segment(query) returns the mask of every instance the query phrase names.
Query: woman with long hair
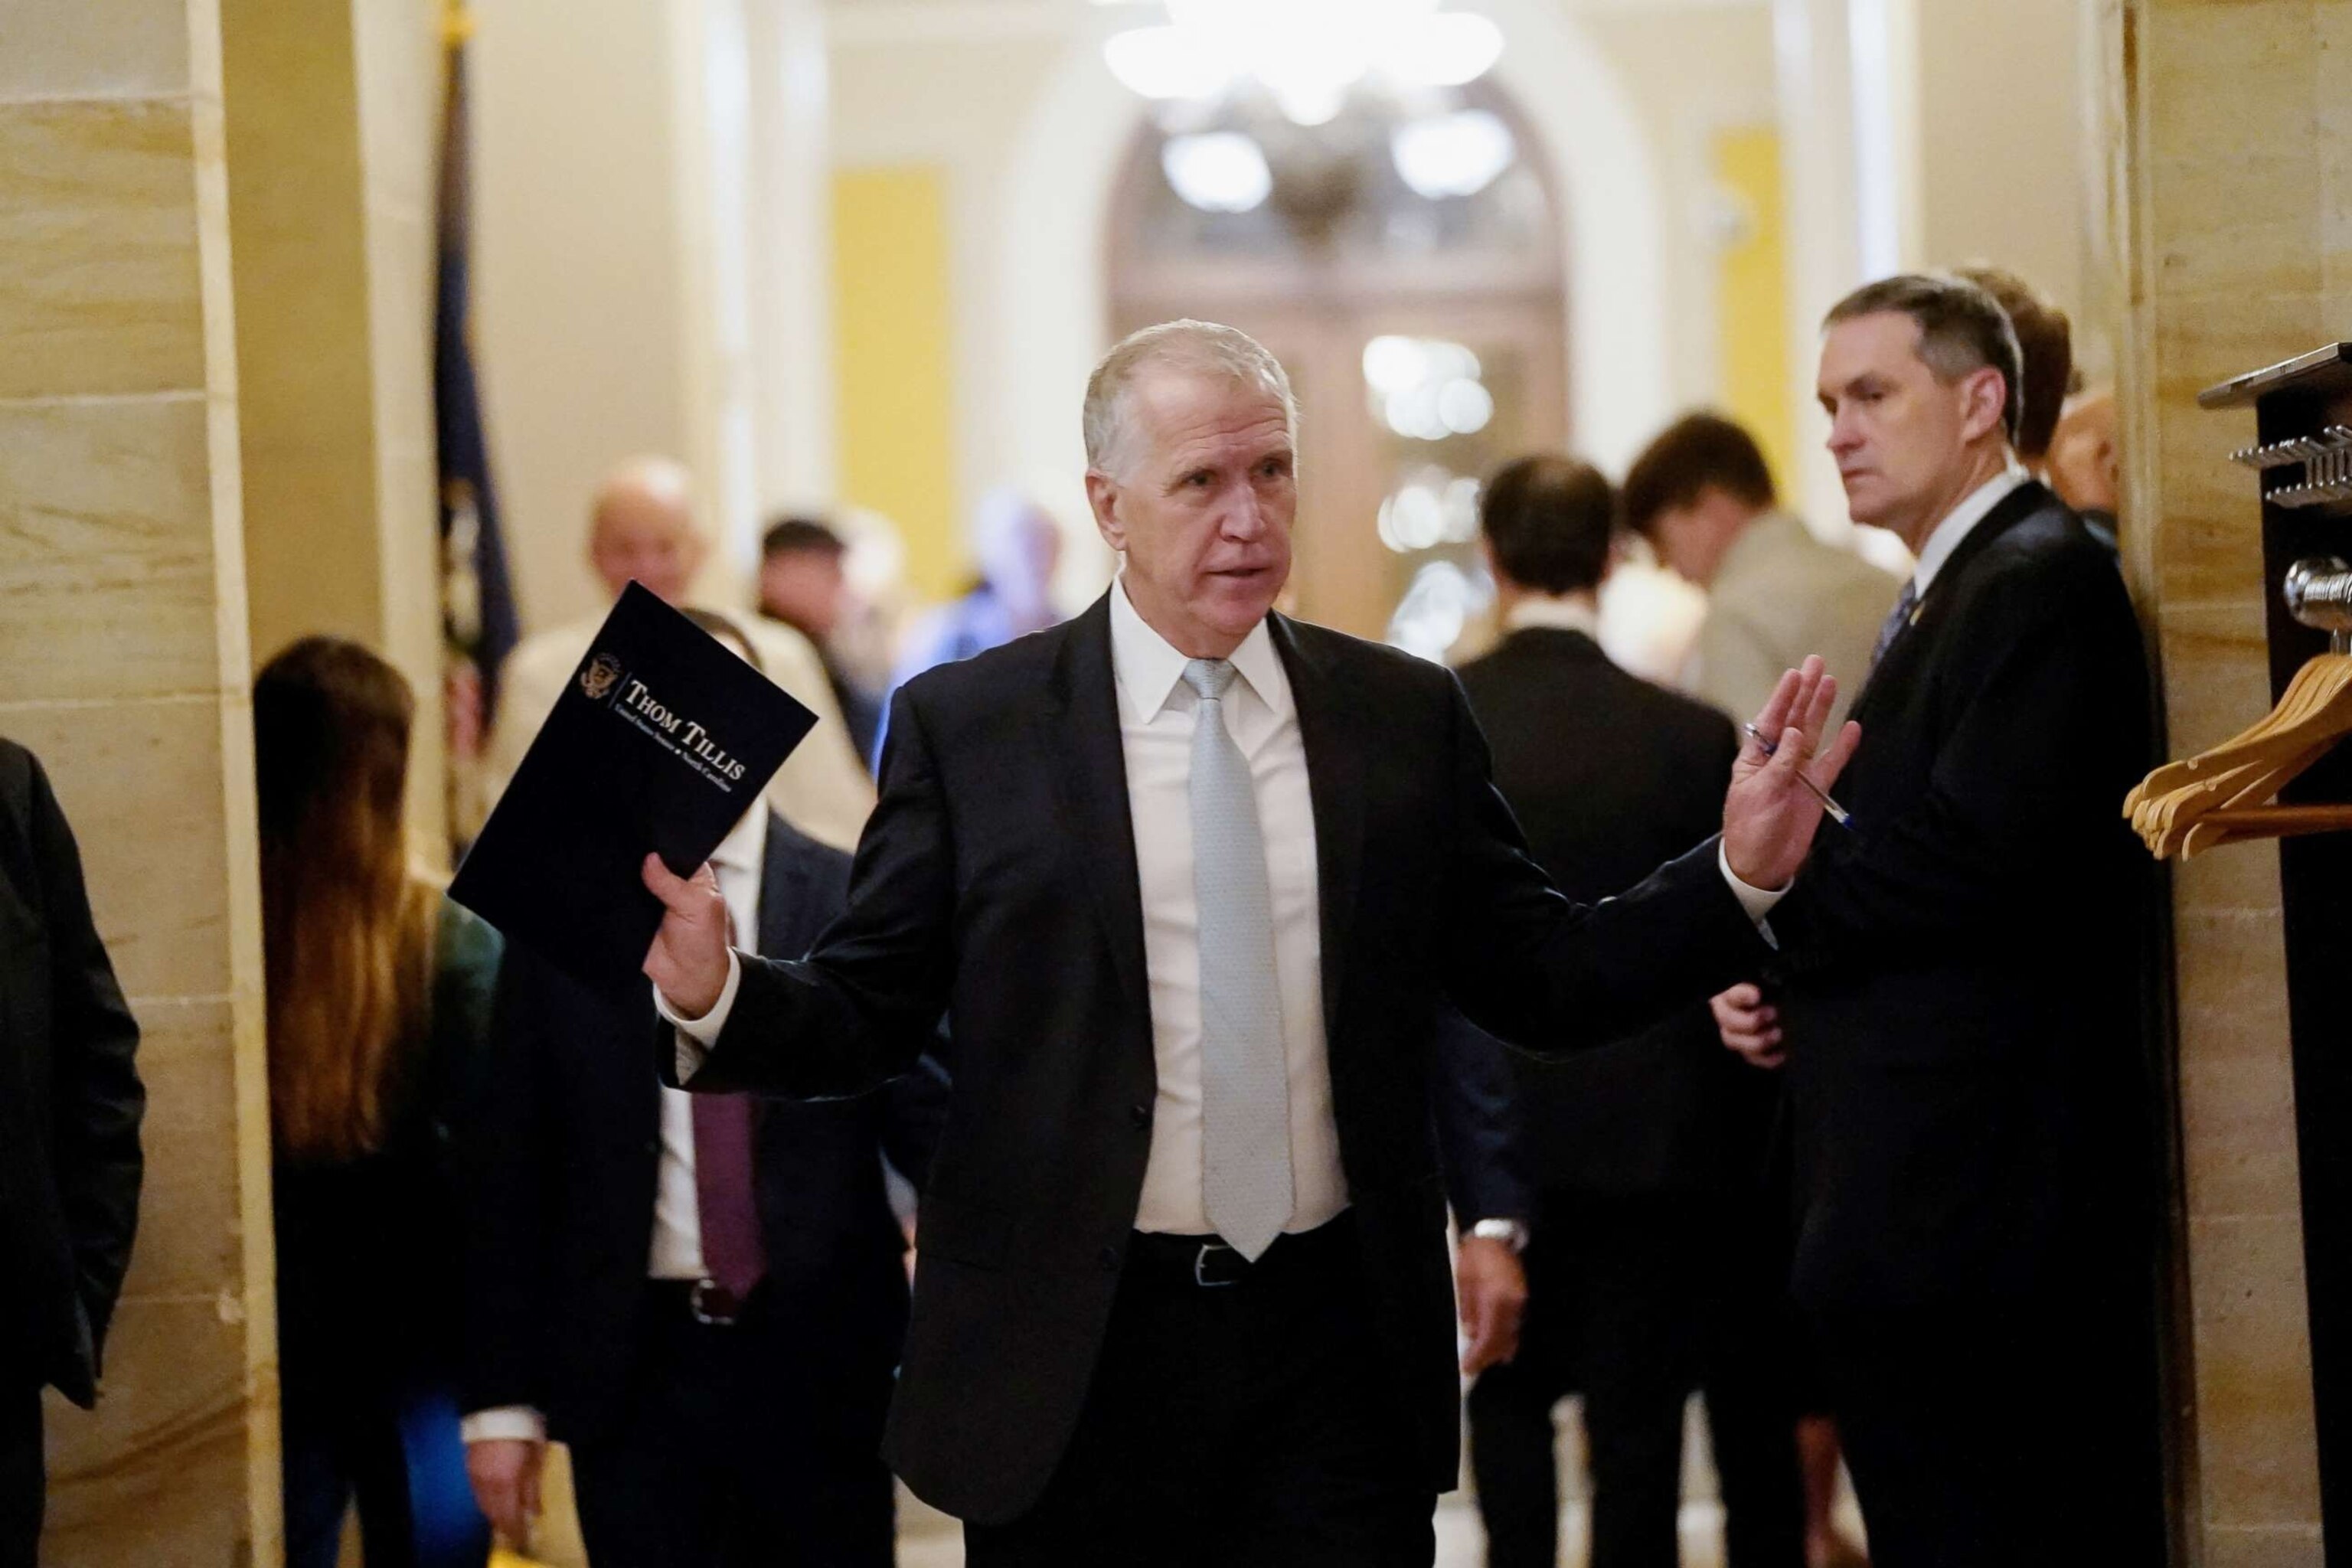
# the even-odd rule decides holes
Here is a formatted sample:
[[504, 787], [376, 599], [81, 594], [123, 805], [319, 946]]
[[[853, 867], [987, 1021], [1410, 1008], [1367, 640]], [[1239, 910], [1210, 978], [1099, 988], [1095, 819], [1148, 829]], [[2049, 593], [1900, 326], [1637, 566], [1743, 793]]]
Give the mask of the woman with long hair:
[[461, 1287], [451, 1127], [487, 1026], [499, 951], [499, 935], [410, 868], [403, 803], [414, 703], [405, 679], [382, 658], [351, 641], [314, 636], [289, 646], [262, 669], [254, 694], [268, 1000], [268, 1072], [273, 1135], [288, 1568], [333, 1568], [345, 1510], [356, 1497], [367, 1568], [478, 1568], [488, 1556], [488, 1532], [469, 1495], [455, 1397]]

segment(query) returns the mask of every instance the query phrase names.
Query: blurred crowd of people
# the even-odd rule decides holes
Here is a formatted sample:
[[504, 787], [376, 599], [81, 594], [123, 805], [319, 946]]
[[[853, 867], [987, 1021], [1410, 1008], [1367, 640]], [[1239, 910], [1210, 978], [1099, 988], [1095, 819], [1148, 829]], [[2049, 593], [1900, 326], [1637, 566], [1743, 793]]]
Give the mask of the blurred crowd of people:
[[[592, 499], [586, 556], [611, 597], [633, 580], [681, 608], [820, 718], [711, 862], [732, 952], [715, 1008], [638, 983], [598, 992], [500, 937], [412, 867], [403, 806], [415, 704], [404, 677], [369, 648], [315, 636], [277, 653], [254, 682], [289, 1564], [329, 1568], [354, 1504], [371, 1568], [483, 1563], [496, 1537], [528, 1550], [551, 1440], [569, 1445], [586, 1549], [599, 1566], [890, 1563], [893, 1459], [971, 1520], [974, 1563], [1209, 1562], [1183, 1543], [1082, 1542], [1113, 1499], [1220, 1512], [1127, 1519], [1129, 1533], [1235, 1541], [1234, 1563], [1420, 1563], [1427, 1517], [1340, 1548], [1363, 1476], [1425, 1502], [1450, 1431], [1402, 1459], [1365, 1434], [1398, 1416], [1370, 1364], [1428, 1325], [1382, 1291], [1335, 1311], [1359, 1268], [1414, 1276], [1414, 1164], [1431, 1149], [1450, 1216], [1472, 1471], [1495, 1568], [1559, 1561], [1559, 1406], [1581, 1396], [1595, 1568], [1676, 1562], [1685, 1402], [1704, 1399], [1731, 1568], [1823, 1568], [1861, 1559], [1832, 1511], [1843, 1444], [1880, 1563], [2154, 1562], [2146, 1235], [2159, 1200], [2139, 1139], [2137, 870], [2104, 829], [2147, 752], [2145, 668], [2118, 574], [2115, 403], [2074, 376], [2066, 318], [2020, 279], [1983, 268], [1872, 285], [1826, 322], [1820, 390], [1854, 521], [1894, 531], [1919, 563], [1898, 578], [1790, 511], [1751, 432], [1706, 411], [1663, 428], [1616, 483], [1568, 453], [1528, 454], [1486, 477], [1480, 531], [1502, 638], [1430, 687], [1265, 613], [1288, 563], [1288, 384], [1215, 328], [1121, 346], [1088, 391], [1089, 500], [1127, 575], [1073, 622], [1053, 596], [1063, 533], [1036, 500], [1005, 488], [973, 509], [969, 591], [887, 631], [878, 594], [856, 585], [856, 522], [782, 516], [763, 534], [754, 603], [696, 606], [708, 552], [687, 470], [666, 458], [621, 463]], [[13, 1279], [0, 1315], [23, 1372], [0, 1415], [0, 1565], [32, 1563], [40, 1504], [39, 1385], [89, 1401], [139, 1191], [137, 1034], [90, 924], [70, 836], [30, 754], [0, 745], [0, 919], [25, 926], [0, 985], [10, 1056], [55, 1108], [0, 1095], [0, 1203]], [[1713, 979], [1563, 1039], [1499, 957], [1370, 906], [1431, 900], [1506, 947], [1568, 900], [1637, 904], [1727, 825], [1726, 790], [1801, 731], [1828, 756], [1850, 711], [1863, 738], [1806, 870], [1752, 901], [1726, 842], [1694, 876], [1738, 931], [1667, 969]], [[1601, 590], [1637, 549], [1708, 595], [1678, 690], [1614, 667], [1598, 642]], [[1254, 1009], [1280, 1050], [1243, 1080], [1274, 1098], [1286, 1193], [1263, 1237], [1222, 1181], [1220, 1030]], [[507, 658], [479, 765], [492, 803], [587, 651], [602, 613], [531, 635]], [[1280, 1498], [1201, 1468], [1233, 1435], [1186, 1399], [1246, 1404], [1277, 1384], [1320, 1419], [1265, 1462]], [[1230, 914], [1223, 826], [1201, 813], [1206, 777], [1255, 795]], [[1324, 684], [1349, 679], [1387, 738], [1339, 762]], [[1391, 994], [1358, 998], [1332, 956], [1347, 896]], [[1467, 776], [1461, 820], [1422, 821], [1402, 774], [1433, 765]], [[1271, 960], [1243, 984], [1215, 966], [1271, 934]], [[904, 1373], [912, 1237], [929, 1279]], [[1343, 880], [1348, 832], [1371, 836], [1360, 892]], [[1068, 709], [1103, 731], [1026, 729]], [[1107, 1453], [1168, 1472], [1106, 1478]], [[1431, 841], [1381, 860], [1381, 835]]]

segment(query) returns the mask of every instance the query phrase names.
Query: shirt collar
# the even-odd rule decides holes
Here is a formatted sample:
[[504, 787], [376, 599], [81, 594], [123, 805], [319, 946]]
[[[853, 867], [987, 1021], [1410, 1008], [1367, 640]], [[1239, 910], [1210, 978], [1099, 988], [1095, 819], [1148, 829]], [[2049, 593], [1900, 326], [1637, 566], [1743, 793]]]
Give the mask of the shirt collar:
[[1969, 493], [1933, 529], [1920, 549], [1913, 578], [1916, 596], [1924, 596], [1933, 579], [1968, 535], [2004, 500], [2031, 477], [2012, 458], [2000, 473]]
[[[1123, 574], [1114, 583], [1110, 608], [1113, 667], [1123, 718], [1128, 723], [1147, 724], [1165, 708], [1181, 681], [1189, 659], [1141, 618], [1126, 595]], [[1290, 715], [1292, 694], [1265, 620], [1260, 621], [1229, 658], [1240, 677], [1277, 718]]]
[[768, 826], [766, 806], [763, 800], [755, 800], [752, 806], [730, 830], [709, 858], [714, 866], [734, 870], [759, 871], [763, 865]]
[[1529, 594], [1517, 600], [1504, 617], [1504, 628], [1507, 631], [1538, 628], [1579, 632], [1597, 641], [1600, 629], [1599, 611], [1591, 595], [1547, 595]]

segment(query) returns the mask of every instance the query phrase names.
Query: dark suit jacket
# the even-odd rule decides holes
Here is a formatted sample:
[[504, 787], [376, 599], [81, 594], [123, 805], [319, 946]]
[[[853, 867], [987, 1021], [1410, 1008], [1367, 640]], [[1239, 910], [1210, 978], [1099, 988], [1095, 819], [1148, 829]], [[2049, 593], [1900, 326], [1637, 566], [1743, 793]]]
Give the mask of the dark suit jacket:
[[1799, 1203], [1795, 1289], [1815, 1309], [1908, 1307], [2042, 1296], [2067, 1289], [2080, 1266], [2146, 1235], [2155, 1206], [2147, 1144], [2149, 1087], [2141, 1047], [2141, 931], [2151, 870], [2119, 811], [2150, 757], [2148, 683], [2137, 624], [2112, 556], [2045, 489], [2030, 483], [1999, 504], [1950, 557], [1855, 704], [1864, 740], [1837, 792], [1854, 816], [1851, 834], [1827, 829], [1770, 924], [1779, 938]]
[[[467, 1131], [470, 1228], [463, 1408], [528, 1405], [545, 1412], [553, 1437], [590, 1442], [611, 1429], [637, 1355], [658, 1169], [660, 1088], [644, 1050], [656, 1019], [650, 998], [622, 1007], [517, 945], [504, 963], [488, 1073]], [[904, 1243], [887, 1200], [881, 1154], [919, 1184], [935, 1140], [945, 1091], [932, 1063], [881, 1091], [815, 1105], [771, 1100], [758, 1108], [754, 1174], [770, 1270], [761, 1289], [816, 1364], [854, 1374], [828, 1384], [855, 1386], [861, 1368], [877, 1402], [886, 1395], [907, 1316]], [[800, 954], [843, 907], [850, 860], [771, 816], [760, 907], [761, 951]], [[822, 1412], [784, 1411], [779, 1419], [821, 1421]]]
[[[1522, 826], [1537, 862], [1571, 899], [1604, 899], [1717, 829], [1739, 742], [1722, 713], [1619, 669], [1590, 637], [1570, 629], [1525, 628], [1458, 672], [1465, 693], [1494, 752], [1494, 781]], [[1772, 1077], [1747, 1067], [1722, 1047], [1706, 1005], [1696, 1002], [1633, 1037], [1556, 1064], [1513, 1055], [1520, 1164], [1538, 1185], [1622, 1192], [1696, 1189], [1758, 1173], [1777, 1093]]]
[[37, 759], [19, 746], [0, 740], [0, 1376], [14, 1384], [50, 1384], [84, 1407], [94, 1400], [104, 1334], [130, 1259], [142, 1174], [139, 1131], [145, 1095], [133, 1061], [140, 1034], [92, 922], [76, 844]]
[[[943, 1010], [954, 1019], [954, 1087], [924, 1212], [921, 1264], [887, 1456], [919, 1493], [959, 1517], [992, 1523], [1020, 1516], [1041, 1494], [1070, 1436], [1097, 1358], [1137, 1212], [1150, 1141], [1156, 1075], [1135, 848], [1113, 677], [1107, 597], [1076, 620], [913, 679], [896, 697], [877, 808], [859, 847], [848, 910], [806, 963], [747, 963], [736, 1005], [695, 1087], [751, 1086], [798, 1096], [851, 1093], [902, 1070], [923, 1048]], [[1318, 838], [1323, 989], [1337, 1125], [1381, 1358], [1420, 1478], [1434, 1491], [1454, 1485], [1458, 1414], [1450, 1274], [1430, 1101], [1435, 1010], [1446, 995], [1498, 1037], [1549, 1052], [1612, 1037], [1751, 968], [1759, 939], [1718, 875], [1711, 842], [1598, 910], [1570, 905], [1542, 878], [1490, 780], [1486, 745], [1450, 673], [1391, 650], [1276, 616], [1271, 628], [1297, 698]]]

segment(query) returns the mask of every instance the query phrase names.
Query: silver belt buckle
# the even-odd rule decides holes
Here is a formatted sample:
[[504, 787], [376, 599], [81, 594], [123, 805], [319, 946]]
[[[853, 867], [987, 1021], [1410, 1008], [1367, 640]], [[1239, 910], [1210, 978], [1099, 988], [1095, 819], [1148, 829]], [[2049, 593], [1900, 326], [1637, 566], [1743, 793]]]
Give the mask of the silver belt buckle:
[[1239, 1277], [1213, 1280], [1206, 1278], [1205, 1268], [1212, 1252], [1234, 1253], [1236, 1249], [1220, 1242], [1211, 1242], [1202, 1245], [1195, 1259], [1193, 1271], [1196, 1287], [1205, 1289], [1228, 1288], [1239, 1283]]
[[713, 1280], [706, 1279], [695, 1282], [689, 1293], [689, 1310], [697, 1322], [708, 1326], [731, 1326], [737, 1321], [741, 1307], [740, 1301]]

